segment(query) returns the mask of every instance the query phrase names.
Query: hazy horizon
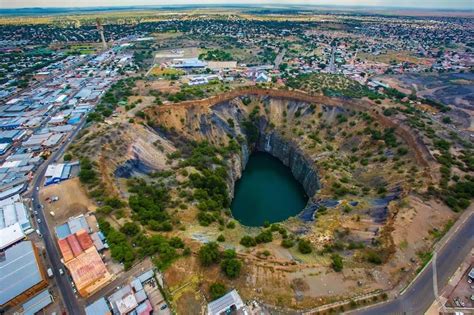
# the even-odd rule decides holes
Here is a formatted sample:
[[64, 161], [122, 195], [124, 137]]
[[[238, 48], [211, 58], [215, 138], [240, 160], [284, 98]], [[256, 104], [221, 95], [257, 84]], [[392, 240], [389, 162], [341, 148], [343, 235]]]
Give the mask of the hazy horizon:
[[261, 5], [284, 6], [293, 5], [302, 6], [306, 5], [311, 6], [349, 6], [372, 7], [414, 8], [415, 9], [444, 9], [473, 10], [473, 0], [428, 0], [415, 4], [410, 0], [335, 0], [329, 1], [325, 0], [321, 1], [310, 0], [306, 1], [286, 1], [284, 2], [272, 0], [259, 0], [258, 2], [245, 0], [234, 0], [230, 2], [223, 0], [202, 0], [198, 3], [187, 0], [176, 0], [171, 3], [167, 1], [159, 0], [141, 0], [137, 1], [123, 0], [104, 0], [100, 1], [90, 0], [77, 1], [51, 0], [0, 0], [0, 9], [40, 8], [83, 8], [106, 7], [129, 7], [152, 6], [193, 5]]

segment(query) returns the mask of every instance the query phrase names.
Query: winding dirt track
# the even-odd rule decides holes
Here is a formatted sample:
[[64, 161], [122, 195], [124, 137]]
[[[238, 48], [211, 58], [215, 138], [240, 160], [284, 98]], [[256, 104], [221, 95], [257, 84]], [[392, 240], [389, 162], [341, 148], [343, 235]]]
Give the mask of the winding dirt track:
[[415, 136], [414, 131], [400, 121], [391, 119], [381, 114], [375, 103], [367, 99], [362, 100], [356, 99], [348, 99], [333, 97], [328, 97], [321, 95], [311, 95], [303, 91], [295, 90], [266, 89], [254, 87], [245, 87], [237, 89], [204, 99], [198, 100], [191, 100], [159, 107], [154, 107], [149, 110], [156, 114], [162, 111], [170, 110], [174, 108], [191, 107], [208, 107], [240, 97], [250, 95], [292, 100], [323, 105], [333, 107], [341, 107], [354, 110], [370, 112], [381, 125], [386, 128], [394, 128], [396, 134], [404, 140], [412, 149], [419, 164], [429, 171], [430, 165], [434, 160], [428, 149], [420, 137]]

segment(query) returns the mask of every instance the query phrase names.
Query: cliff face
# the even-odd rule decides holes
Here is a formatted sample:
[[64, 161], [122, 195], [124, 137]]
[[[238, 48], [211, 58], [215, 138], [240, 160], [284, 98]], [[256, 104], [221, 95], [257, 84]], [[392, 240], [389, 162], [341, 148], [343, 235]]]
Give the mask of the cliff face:
[[307, 195], [312, 198], [320, 187], [319, 177], [316, 171], [312, 166], [312, 161], [305, 156], [301, 150], [299, 150], [295, 144], [285, 139], [275, 131], [268, 132], [270, 133], [261, 132], [260, 136], [256, 144], [255, 150], [266, 152], [277, 158], [286, 166], [290, 168], [296, 180], [298, 180], [302, 185]]

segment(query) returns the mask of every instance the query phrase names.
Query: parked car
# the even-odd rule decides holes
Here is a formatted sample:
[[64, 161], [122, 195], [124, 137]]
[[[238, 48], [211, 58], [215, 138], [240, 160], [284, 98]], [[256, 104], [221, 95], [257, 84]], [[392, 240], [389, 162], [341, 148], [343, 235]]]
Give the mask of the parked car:
[[59, 268], [59, 272], [61, 276], [62, 274], [63, 276], [64, 272], [62, 269], [63, 268]]

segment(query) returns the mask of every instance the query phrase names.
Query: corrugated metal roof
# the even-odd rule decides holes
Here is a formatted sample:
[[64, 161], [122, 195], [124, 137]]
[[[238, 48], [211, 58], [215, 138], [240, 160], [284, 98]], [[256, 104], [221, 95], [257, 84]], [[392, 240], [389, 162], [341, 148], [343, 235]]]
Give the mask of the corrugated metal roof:
[[141, 282], [142, 283], [143, 283], [150, 279], [154, 276], [154, 271], [152, 270], [150, 270], [142, 274], [137, 277]]
[[71, 233], [75, 233], [82, 229], [84, 229], [88, 230], [90, 228], [89, 227], [85, 218], [83, 215], [80, 215], [80, 216], [73, 218], [69, 219], [68, 222], [69, 228], [71, 232]]
[[75, 234], [71, 234], [66, 238], [69, 245], [75, 257], [79, 256], [83, 251]]
[[42, 276], [37, 263], [32, 242], [30, 241], [23, 241], [5, 250], [3, 259], [0, 259], [0, 288], [2, 289], [0, 292], [0, 305], [2, 305], [28, 289], [42, 281]]
[[233, 290], [228, 293], [220, 298], [208, 304], [208, 314], [220, 314], [223, 312], [228, 311], [226, 310], [230, 309], [234, 304], [237, 310], [238, 309], [244, 306], [244, 305], [239, 295], [236, 290]]
[[19, 223], [18, 222], [8, 227], [1, 229], [0, 230], [0, 250], [2, 250], [7, 247], [24, 238], [25, 238], [25, 235]]
[[103, 297], [91, 304], [85, 308], [86, 315], [107, 315], [112, 314], [108, 305], [104, 297]]
[[48, 290], [49, 289], [46, 289], [34, 297], [23, 304], [23, 315], [33, 315], [47, 306], [53, 302], [52, 296], [50, 294]]
[[85, 250], [94, 245], [88, 233], [84, 228], [76, 233], [77, 238], [82, 249]]
[[68, 242], [66, 238], [58, 240], [58, 243], [60, 250], [65, 262], [66, 262], [74, 258], [74, 256]]

